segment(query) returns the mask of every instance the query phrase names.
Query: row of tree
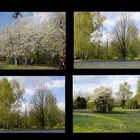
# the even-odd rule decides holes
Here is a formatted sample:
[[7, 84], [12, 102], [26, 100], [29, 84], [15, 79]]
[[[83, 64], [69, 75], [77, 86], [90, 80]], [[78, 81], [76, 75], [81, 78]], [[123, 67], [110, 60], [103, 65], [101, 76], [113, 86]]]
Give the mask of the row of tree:
[[[102, 25], [105, 25], [103, 24], [106, 19], [99, 13], [101, 12], [75, 12], [74, 17], [74, 53], [75, 59], [78, 58], [83, 60], [87, 60], [91, 59], [92, 60], [100, 59], [119, 60], [127, 60], [140, 59], [140, 40], [138, 28], [134, 21], [131, 18], [127, 13], [122, 13], [119, 20], [115, 22], [117, 23], [113, 27], [111, 32], [108, 32], [106, 28]], [[102, 41], [103, 32], [107, 33], [106, 34], [106, 40]]]
[[120, 84], [118, 92], [115, 93], [115, 97], [112, 96], [112, 88], [108, 87], [100, 87], [95, 89], [93, 93], [88, 96], [84, 97], [80, 96], [80, 94], [76, 97], [74, 97], [73, 102], [73, 109], [87, 109], [87, 108], [91, 111], [102, 112], [111, 111], [113, 107], [117, 106], [118, 107], [122, 107], [124, 110], [124, 108], [135, 109], [140, 108], [140, 80], [138, 80], [137, 83], [137, 90], [135, 96], [133, 96], [133, 92], [131, 91], [131, 87], [128, 82], [125, 82]]
[[[55, 126], [60, 127], [64, 127], [65, 123], [65, 112], [60, 109], [57, 104], [57, 101], [55, 97], [49, 89], [43, 84], [41, 84], [35, 92], [35, 93], [32, 98], [31, 101], [30, 105], [28, 107], [26, 101], [23, 97], [25, 91], [20, 85], [17, 80], [14, 79], [9, 81], [8, 79], [4, 78], [0, 80], [0, 128], [6, 129], [21, 128], [40, 128], [42, 129], [51, 128]], [[24, 112], [22, 109], [21, 111], [22, 103], [25, 103], [25, 107]]]
[[5, 27], [3, 27], [0, 31], [0, 53], [1, 61], [3, 61], [3, 58], [6, 58], [7, 63], [12, 63], [12, 61], [13, 57], [17, 57], [20, 59], [20, 63], [23, 64], [25, 59], [25, 58], [32, 59], [35, 64], [58, 64], [58, 58], [63, 56], [64, 58], [65, 54], [66, 40], [66, 23], [65, 12], [50, 12], [48, 18], [44, 18], [43, 20], [36, 19], [31, 17], [25, 17], [23, 16], [19, 17], [19, 13], [22, 14], [19, 12], [14, 12], [16, 13], [12, 16], [15, 18], [15, 23], [12, 25]]

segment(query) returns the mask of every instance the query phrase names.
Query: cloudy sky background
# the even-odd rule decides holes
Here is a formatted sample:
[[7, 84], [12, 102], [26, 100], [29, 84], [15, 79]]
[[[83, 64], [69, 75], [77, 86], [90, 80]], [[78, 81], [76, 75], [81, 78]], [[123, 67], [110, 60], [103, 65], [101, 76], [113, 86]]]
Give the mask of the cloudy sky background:
[[133, 92], [133, 96], [135, 95], [137, 86], [137, 80], [139, 80], [140, 79], [140, 75], [108, 75], [110, 76], [102, 75], [96, 76], [92, 75], [84, 76], [86, 75], [80, 76], [81, 75], [75, 76], [77, 75], [73, 76], [73, 96], [75, 97], [79, 91], [85, 92], [85, 96], [86, 96], [86, 92], [93, 93], [94, 89], [97, 88], [101, 87], [102, 86], [108, 87], [112, 87], [113, 95], [114, 96], [117, 91], [118, 91], [119, 87], [120, 84], [125, 82], [126, 80], [131, 86], [131, 91]]
[[[32, 20], [30, 21], [37, 21], [39, 23], [43, 21], [43, 20], [47, 20], [49, 17], [50, 12], [21, 12], [24, 18], [25, 17], [29, 17], [28, 18]], [[12, 17], [14, 13], [15, 12], [0, 12], [0, 28], [2, 28], [6, 26], [10, 26], [11, 25], [17, 21], [17, 19], [15, 19]]]
[[21, 110], [25, 111], [24, 110], [26, 105], [27, 106], [31, 105], [31, 99], [32, 95], [36, 94], [35, 93], [36, 88], [37, 89], [39, 85], [43, 83], [44, 84], [50, 89], [55, 97], [56, 97], [58, 106], [63, 110], [65, 110], [65, 77], [63, 76], [0, 76], [0, 80], [1, 79], [5, 77], [9, 79], [8, 80], [16, 79], [20, 84], [21, 87], [25, 89], [25, 92], [23, 97], [25, 98], [27, 102], [22, 102], [22, 106]]
[[[103, 36], [102, 37], [102, 42], [106, 42], [106, 41], [108, 37], [108, 42], [109, 40], [110, 42], [112, 29], [113, 27], [120, 18], [122, 13], [127, 13], [134, 22], [138, 28], [139, 29], [139, 33], [140, 31], [140, 12], [100, 12], [102, 16], [104, 16], [106, 20], [104, 21], [103, 26], [103, 27], [106, 29], [102, 31]], [[140, 33], [139, 34], [140, 37]]]

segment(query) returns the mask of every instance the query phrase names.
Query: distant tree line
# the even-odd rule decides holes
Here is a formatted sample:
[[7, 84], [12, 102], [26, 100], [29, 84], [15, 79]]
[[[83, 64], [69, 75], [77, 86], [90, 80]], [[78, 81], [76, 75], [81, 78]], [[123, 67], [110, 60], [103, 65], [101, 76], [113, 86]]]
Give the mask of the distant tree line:
[[128, 82], [125, 82], [120, 84], [118, 92], [116, 92], [114, 98], [112, 95], [112, 88], [110, 87], [105, 87], [101, 86], [101, 87], [95, 89], [88, 97], [84, 97], [79, 95], [74, 97], [73, 102], [73, 109], [87, 109], [93, 112], [105, 112], [112, 111], [113, 107], [120, 107], [123, 109], [127, 108], [132, 109], [136, 109], [140, 108], [140, 80], [138, 80], [137, 83], [137, 88], [135, 96], [133, 96], [133, 92], [131, 91], [131, 87]]

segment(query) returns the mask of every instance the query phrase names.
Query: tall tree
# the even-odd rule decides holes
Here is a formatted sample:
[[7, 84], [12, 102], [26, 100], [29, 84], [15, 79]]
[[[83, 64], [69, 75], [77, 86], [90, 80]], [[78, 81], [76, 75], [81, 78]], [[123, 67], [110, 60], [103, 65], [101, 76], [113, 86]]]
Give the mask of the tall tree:
[[125, 105], [126, 101], [130, 99], [133, 93], [134, 92], [129, 91], [131, 90], [131, 86], [127, 83], [129, 82], [123, 82], [125, 83], [121, 83], [119, 89], [119, 90], [116, 94], [117, 98], [119, 99], [121, 103], [121, 107], [124, 108], [125, 108]]
[[57, 124], [58, 118], [57, 120], [58, 116], [58, 112], [59, 110], [57, 105], [57, 101], [56, 99], [50, 90], [43, 84], [42, 83], [36, 91], [35, 94], [32, 99], [32, 103], [31, 112], [34, 117], [35, 120], [42, 129], [45, 129], [45, 125], [49, 126], [51, 128]]
[[83, 61], [87, 56], [88, 58], [88, 47], [90, 43], [91, 36], [91, 32], [92, 33], [100, 28], [104, 19], [100, 14], [99, 12], [75, 12], [74, 17], [74, 55], [77, 55], [82, 58]]
[[113, 36], [111, 44], [112, 44], [112, 45], [115, 49], [117, 53], [118, 57], [124, 60], [126, 60], [126, 57], [128, 57], [130, 52], [132, 58], [133, 58], [136, 51], [135, 47], [137, 47], [138, 37], [138, 29], [133, 20], [129, 17], [127, 13], [123, 14], [122, 14], [120, 19], [116, 24], [113, 29]]
[[58, 118], [59, 112], [59, 110], [57, 105], [57, 101], [53, 94], [51, 92], [49, 93], [48, 93], [45, 100], [46, 100], [46, 117], [47, 125], [51, 128], [56, 125], [59, 117]]
[[32, 113], [34, 116], [35, 120], [43, 130], [45, 128], [46, 118], [45, 113], [46, 109], [45, 98], [46, 100], [46, 95], [47, 95], [49, 91], [47, 87], [45, 87], [42, 83], [42, 86], [41, 84], [37, 90], [36, 90], [35, 94], [32, 99], [32, 106], [31, 110], [32, 108]]
[[9, 126], [9, 121], [11, 112], [14, 112], [12, 111], [17, 110], [17, 103], [19, 103], [19, 101], [22, 97], [24, 92], [24, 89], [21, 88], [19, 84], [16, 80], [13, 80], [9, 81], [8, 79], [4, 78], [1, 80], [0, 81], [0, 107], [3, 123], [3, 128], [8, 128]]

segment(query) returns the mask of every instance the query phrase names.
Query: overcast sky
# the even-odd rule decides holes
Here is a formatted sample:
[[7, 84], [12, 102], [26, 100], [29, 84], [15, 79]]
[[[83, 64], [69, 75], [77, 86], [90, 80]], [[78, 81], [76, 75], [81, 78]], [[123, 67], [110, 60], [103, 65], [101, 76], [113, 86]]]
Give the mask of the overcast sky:
[[97, 88], [102, 87], [100, 86], [112, 87], [113, 93], [113, 95], [118, 91], [120, 83], [124, 83], [126, 80], [131, 86], [131, 90], [135, 96], [137, 84], [137, 80], [140, 79], [140, 75], [111, 75], [105, 76], [107, 75], [97, 75], [99, 76], [92, 75], [84, 76], [86, 75], [80, 76], [81, 75], [75, 76], [77, 75], [73, 76], [73, 95], [76, 92], [81, 91], [86, 93], [87, 92], [93, 93], [94, 89]]
[[[104, 21], [103, 26], [106, 30], [103, 31], [102, 43], [103, 42], [105, 42], [108, 36], [108, 40], [110, 41], [111, 35], [110, 33], [112, 32], [112, 29], [116, 22], [119, 20], [122, 13], [128, 13], [128, 14], [130, 17], [134, 22], [139, 30], [139, 31], [140, 32], [140, 12], [100, 12], [102, 16], [104, 16], [106, 20]], [[140, 33], [139, 32], [139, 35], [140, 35]]]
[[[27, 101], [26, 105], [32, 104], [31, 103], [31, 99], [32, 95], [36, 94], [35, 93], [35, 90], [38, 88], [39, 84], [44, 83], [52, 92], [55, 97], [56, 97], [58, 106], [62, 109], [64, 110], [65, 108], [65, 77], [63, 76], [0, 76], [0, 80], [1, 79], [5, 77], [6, 77], [10, 80], [15, 79], [19, 82], [21, 87], [25, 89], [24, 97]], [[26, 109], [25, 108], [25, 102], [23, 102], [22, 105], [22, 110]]]

